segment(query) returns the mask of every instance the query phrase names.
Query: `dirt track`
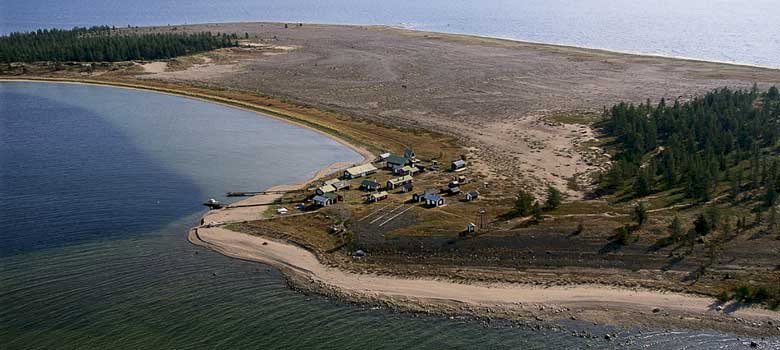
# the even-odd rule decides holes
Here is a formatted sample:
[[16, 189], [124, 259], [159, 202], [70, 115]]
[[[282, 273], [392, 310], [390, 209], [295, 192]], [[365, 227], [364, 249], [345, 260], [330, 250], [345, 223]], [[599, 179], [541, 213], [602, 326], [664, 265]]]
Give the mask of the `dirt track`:
[[[780, 82], [780, 71], [713, 63], [629, 55], [592, 50], [455, 35], [419, 32], [383, 27], [312, 25], [299, 26], [264, 23], [237, 23], [178, 27], [177, 31], [188, 30], [249, 34], [253, 47], [224, 52], [207, 64], [191, 66], [188, 70], [159, 73], [148, 78], [193, 81], [223, 87], [257, 91], [353, 116], [405, 127], [422, 126], [460, 136], [475, 158], [482, 161], [479, 167], [489, 179], [509, 181], [538, 188], [545, 184], [555, 184], [574, 196], [582, 194], [569, 185], [569, 179], [596, 169], [581, 153], [580, 143], [591, 140], [594, 132], [587, 127], [546, 122], [545, 118], [587, 111], [599, 112], [601, 108], [622, 100], [641, 102], [650, 99], [685, 97], [721, 86], [748, 87], [757, 81], [761, 86]], [[141, 30], [172, 30], [166, 27]]]

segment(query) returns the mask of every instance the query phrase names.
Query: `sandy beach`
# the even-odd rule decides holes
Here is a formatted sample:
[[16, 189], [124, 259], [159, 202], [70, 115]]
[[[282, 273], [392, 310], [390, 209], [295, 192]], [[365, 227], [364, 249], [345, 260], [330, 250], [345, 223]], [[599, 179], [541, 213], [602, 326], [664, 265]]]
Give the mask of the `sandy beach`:
[[690, 326], [696, 324], [708, 328], [727, 329], [745, 324], [758, 334], [776, 334], [779, 330], [772, 325], [780, 321], [780, 313], [758, 308], [736, 308], [732, 305], [717, 306], [715, 299], [691, 295], [645, 290], [634, 290], [586, 285], [570, 287], [544, 287], [516, 284], [464, 284], [446, 280], [357, 274], [322, 264], [314, 254], [303, 248], [288, 243], [231, 231], [218, 227], [199, 227], [191, 230], [188, 236], [192, 243], [206, 247], [231, 257], [268, 264], [282, 270], [300, 288], [335, 295], [353, 301], [387, 302], [407, 309], [448, 314], [485, 314], [501, 317], [514, 317], [541, 320], [577, 319], [610, 324], [625, 324], [630, 318], [632, 325], [667, 326], [678, 323]]

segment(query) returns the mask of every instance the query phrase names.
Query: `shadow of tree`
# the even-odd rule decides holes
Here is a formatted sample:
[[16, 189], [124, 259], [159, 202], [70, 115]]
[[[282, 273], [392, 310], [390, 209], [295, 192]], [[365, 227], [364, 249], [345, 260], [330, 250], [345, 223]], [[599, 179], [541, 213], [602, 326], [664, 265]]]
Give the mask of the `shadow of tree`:
[[610, 241], [599, 249], [599, 254], [605, 254], [615, 252], [623, 248], [623, 245], [616, 241]]
[[708, 306], [708, 311], [720, 311], [726, 314], [731, 314], [741, 309], [748, 308], [752, 305], [736, 301], [715, 301]]
[[681, 256], [675, 255], [670, 257], [670, 259], [668, 259], [667, 263], [662, 266], [661, 269], [663, 271], [667, 271], [678, 265], [680, 263], [685, 259], [685, 256]]

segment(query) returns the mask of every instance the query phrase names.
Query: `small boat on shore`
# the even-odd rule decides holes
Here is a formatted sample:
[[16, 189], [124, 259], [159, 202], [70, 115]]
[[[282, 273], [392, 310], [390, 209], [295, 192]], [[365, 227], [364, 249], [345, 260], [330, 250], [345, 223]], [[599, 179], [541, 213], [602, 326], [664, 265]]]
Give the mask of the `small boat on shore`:
[[220, 209], [224, 207], [223, 203], [213, 198], [211, 198], [202, 204], [212, 209]]

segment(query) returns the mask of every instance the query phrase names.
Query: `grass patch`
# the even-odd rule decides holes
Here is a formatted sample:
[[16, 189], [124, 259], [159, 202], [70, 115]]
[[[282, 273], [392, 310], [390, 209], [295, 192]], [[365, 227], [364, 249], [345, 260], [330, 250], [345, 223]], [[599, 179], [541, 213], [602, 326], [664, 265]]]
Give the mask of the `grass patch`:
[[761, 304], [772, 310], [778, 310], [780, 307], [780, 286], [755, 286], [746, 284], [742, 284], [722, 293], [718, 297], [719, 301], [724, 302], [733, 300], [740, 303], [749, 305], [754, 304]]

